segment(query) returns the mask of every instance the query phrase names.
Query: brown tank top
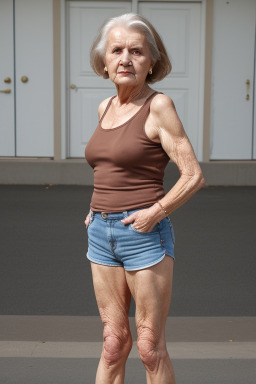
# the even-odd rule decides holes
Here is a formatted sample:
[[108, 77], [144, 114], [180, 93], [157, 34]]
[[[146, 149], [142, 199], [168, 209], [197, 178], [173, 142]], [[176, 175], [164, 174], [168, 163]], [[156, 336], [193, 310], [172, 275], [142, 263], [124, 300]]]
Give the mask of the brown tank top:
[[163, 184], [164, 171], [166, 166], [170, 159], [160, 144], [153, 141], [146, 135], [144, 125], [149, 112], [151, 99], [159, 92], [155, 92], [147, 98], [144, 104], [130, 119], [120, 126], [110, 129], [106, 129], [102, 128], [101, 123], [109, 108], [114, 96], [110, 100], [101, 118], [97, 127], [87, 145], [85, 151], [85, 157], [89, 164], [94, 170], [94, 190], [90, 206], [92, 211], [116, 212], [135, 209], [154, 204], [154, 203], [165, 195]]

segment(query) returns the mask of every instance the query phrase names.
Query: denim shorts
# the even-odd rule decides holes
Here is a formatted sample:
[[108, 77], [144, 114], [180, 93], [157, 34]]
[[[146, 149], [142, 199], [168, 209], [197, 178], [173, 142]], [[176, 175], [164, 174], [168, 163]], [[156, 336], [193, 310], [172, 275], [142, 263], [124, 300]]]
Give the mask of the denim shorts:
[[87, 228], [88, 240], [88, 250], [86, 255], [89, 260], [95, 263], [108, 266], [120, 266], [129, 271], [134, 271], [150, 267], [158, 263], [167, 255], [171, 256], [175, 261], [174, 252], [174, 245], [175, 241], [174, 230], [170, 218], [166, 217], [156, 224], [150, 232], [142, 232], [135, 229], [132, 224], [133, 223], [124, 225], [121, 220], [127, 217], [131, 214], [141, 209], [145, 209], [146, 207], [121, 212], [105, 213], [97, 212], [90, 210], [91, 214], [89, 224]]

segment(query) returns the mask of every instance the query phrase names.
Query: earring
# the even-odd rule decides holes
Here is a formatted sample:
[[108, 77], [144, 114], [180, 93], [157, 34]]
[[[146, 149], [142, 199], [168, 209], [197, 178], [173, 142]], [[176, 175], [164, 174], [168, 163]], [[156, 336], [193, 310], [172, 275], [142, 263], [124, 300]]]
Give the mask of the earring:
[[107, 73], [108, 71], [106, 65], [104, 68], [104, 73]]
[[152, 69], [151, 67], [148, 73], [151, 75], [152, 73]]

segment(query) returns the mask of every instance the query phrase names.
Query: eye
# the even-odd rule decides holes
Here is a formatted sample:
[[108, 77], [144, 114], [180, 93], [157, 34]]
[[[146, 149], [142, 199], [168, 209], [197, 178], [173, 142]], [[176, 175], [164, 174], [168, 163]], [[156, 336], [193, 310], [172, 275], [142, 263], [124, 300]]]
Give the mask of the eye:
[[139, 54], [141, 53], [139, 49], [134, 49], [133, 52], [133, 54], [137, 55], [141, 55]]
[[113, 53], [120, 53], [121, 49], [119, 48], [114, 48], [113, 51]]

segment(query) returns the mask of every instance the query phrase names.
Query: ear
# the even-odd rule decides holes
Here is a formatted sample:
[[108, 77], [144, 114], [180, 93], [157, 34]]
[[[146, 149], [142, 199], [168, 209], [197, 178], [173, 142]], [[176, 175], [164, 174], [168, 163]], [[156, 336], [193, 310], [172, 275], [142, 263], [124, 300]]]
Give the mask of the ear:
[[153, 69], [157, 61], [158, 60], [153, 59], [155, 60], [152, 59], [151, 64], [151, 68]]

